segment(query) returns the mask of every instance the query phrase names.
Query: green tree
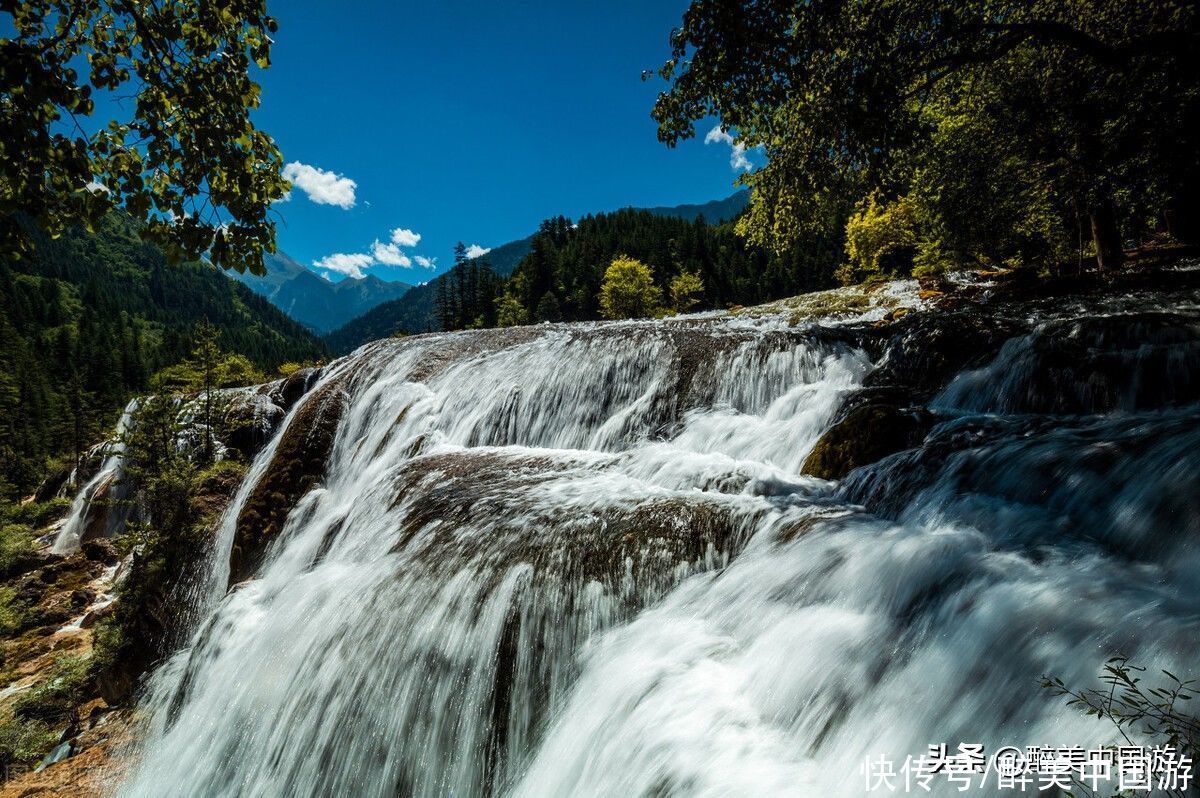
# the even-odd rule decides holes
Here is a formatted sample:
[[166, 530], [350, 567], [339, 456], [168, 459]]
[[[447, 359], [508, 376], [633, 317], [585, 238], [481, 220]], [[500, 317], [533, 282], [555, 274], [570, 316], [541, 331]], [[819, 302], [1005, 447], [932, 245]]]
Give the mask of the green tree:
[[[54, 238], [76, 224], [92, 229], [112, 208], [121, 207], [142, 223], [141, 235], [161, 245], [170, 259], [208, 257], [219, 266], [263, 273], [262, 250], [274, 251], [275, 227], [267, 211], [290, 187], [281, 175], [282, 158], [273, 140], [251, 123], [251, 113], [259, 104], [260, 86], [251, 79], [251, 67], [267, 68], [275, 20], [266, 13], [266, 0], [212, 3], [201, 0], [149, 3], [120, 0], [30, 0], [2, 4], [6, 27], [14, 32], [0, 41], [0, 246], [10, 252], [28, 251], [33, 241], [16, 216], [23, 214]], [[108, 121], [91, 120], [98, 96], [133, 94], [130, 117]]]
[[214, 414], [218, 381], [218, 370], [221, 358], [221, 352], [218, 342], [218, 331], [205, 318], [200, 321], [195, 330], [192, 354], [188, 364], [197, 373], [195, 387], [199, 393], [202, 410], [202, 416], [204, 439], [204, 463], [212, 463], [214, 448]]
[[180, 363], [166, 368], [157, 373], [152, 380], [154, 390], [164, 395], [176, 393], [193, 395], [198, 408], [199, 424], [203, 433], [203, 452], [198, 465], [203, 466], [212, 463], [215, 453], [214, 444], [223, 432], [222, 424], [228, 408], [229, 399], [221, 390], [261, 382], [266, 378], [248, 359], [240, 354], [224, 352], [219, 343], [221, 331], [204, 318], [193, 329], [190, 355]]
[[652, 268], [633, 258], [621, 256], [614, 259], [606, 270], [600, 292], [600, 307], [603, 317], [611, 319], [620, 319], [650, 317], [661, 313], [661, 292], [655, 284]]
[[528, 314], [517, 298], [509, 293], [503, 293], [497, 301], [497, 324], [501, 327], [519, 326], [528, 324]]
[[539, 322], [557, 322], [562, 321], [563, 316], [559, 300], [555, 292], [551, 291], [547, 291], [540, 299], [535, 310], [535, 319]]
[[[766, 148], [767, 166], [741, 178], [752, 190], [752, 207], [738, 228], [754, 242], [779, 249], [816, 232], [840, 227], [854, 202], [878, 189], [885, 196], [940, 195], [943, 177], [984, 190], [977, 196], [1011, 197], [1002, 176], [1018, 173], [1017, 187], [1031, 184], [1032, 228], [1036, 229], [1048, 204], [1060, 231], [1084, 219], [1098, 262], [1105, 267], [1120, 263], [1122, 235], [1145, 227], [1147, 212], [1166, 217], [1179, 237], [1194, 237], [1199, 217], [1195, 186], [1200, 173], [1194, 154], [1200, 129], [1200, 27], [1194, 2], [1165, 0], [1131, 4], [1118, 0], [872, 0], [868, 2], [761, 2], [757, 0], [694, 0], [671, 38], [672, 55], [659, 72], [671, 84], [654, 105], [660, 139], [670, 145], [695, 134], [694, 124], [714, 114], [742, 146]], [[949, 129], [929, 113], [970, 117], [982, 129], [1003, 134], [995, 139], [970, 137], [949, 148], [935, 138]], [[995, 241], [960, 241], [957, 250], [993, 250]]]
[[697, 272], [683, 270], [672, 279], [669, 286], [669, 291], [673, 310], [677, 313], [685, 313], [695, 307], [700, 302], [704, 289], [704, 283]]

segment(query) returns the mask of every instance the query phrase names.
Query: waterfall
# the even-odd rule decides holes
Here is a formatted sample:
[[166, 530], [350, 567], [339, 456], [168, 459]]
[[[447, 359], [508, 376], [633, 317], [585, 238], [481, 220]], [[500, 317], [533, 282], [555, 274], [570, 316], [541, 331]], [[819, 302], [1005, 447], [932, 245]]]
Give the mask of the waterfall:
[[[96, 501], [110, 502], [110, 506], [105, 507], [103, 519], [105, 527], [99, 536], [107, 536], [120, 521], [119, 515], [125, 510], [120, 506], [123, 495], [122, 479], [125, 447], [124, 437], [128, 429], [131, 418], [138, 406], [138, 398], [128, 403], [121, 414], [112, 440], [104, 444], [105, 458], [96, 474], [77, 492], [68, 515], [56, 535], [51, 550], [54, 554], [68, 554], [78, 550], [87, 527]], [[78, 472], [78, 466], [72, 473], [72, 482]]]
[[[1042, 673], [1084, 683], [1118, 650], [1149, 666], [1183, 669], [1200, 641], [1195, 557], [1200, 431], [1190, 377], [1162, 373], [1158, 363], [1189, 363], [1197, 337], [1195, 319], [1150, 325], [1162, 356], [1111, 338], [1089, 338], [1085, 349], [1147, 364], [1143, 369], [1111, 369], [1102, 391], [1065, 390], [1069, 373], [1034, 389], [1010, 379], [1015, 361], [1035, 375], [1048, 330], [1040, 325], [1011, 340], [990, 363], [965, 370], [929, 404], [939, 412], [924, 445], [858, 470], [838, 484], [800, 475], [802, 462], [847, 400], [869, 381], [878, 355], [817, 323], [792, 328], [776, 319], [695, 319], [464, 332], [377, 342], [328, 367], [255, 462], [223, 521], [209, 568], [206, 615], [189, 644], [155, 671], [141, 700], [150, 724], [122, 796], [423, 795], [860, 795], [865, 757], [920, 755], [933, 743], [1089, 745], [1111, 742], [1111, 730], [1037, 689]], [[280, 469], [290, 435], [300, 437], [321, 402], [340, 409], [321, 478], [301, 492], [246, 579], [230, 587], [230, 560], [257, 486]], [[1170, 390], [1147, 387], [1146, 374], [1173, 380]]]

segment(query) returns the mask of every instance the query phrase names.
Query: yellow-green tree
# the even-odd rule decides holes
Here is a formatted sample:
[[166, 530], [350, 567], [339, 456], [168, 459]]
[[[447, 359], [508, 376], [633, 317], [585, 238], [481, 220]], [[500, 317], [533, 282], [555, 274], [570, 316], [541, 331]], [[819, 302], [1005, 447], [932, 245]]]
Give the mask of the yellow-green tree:
[[653, 272], [650, 266], [636, 259], [620, 255], [612, 261], [605, 273], [599, 297], [601, 313], [605, 318], [614, 319], [641, 318], [661, 315], [661, 292], [654, 282]]
[[847, 222], [845, 247], [848, 261], [838, 272], [838, 277], [846, 284], [856, 283], [872, 277], [890, 276], [911, 271], [917, 244], [915, 210], [911, 201], [903, 196], [889, 203], [882, 200], [874, 193], [860, 204]]
[[669, 286], [669, 290], [672, 307], [676, 313], [685, 313], [693, 308], [699, 303], [704, 290], [703, 282], [699, 274], [695, 272], [684, 270], [672, 279]]
[[529, 323], [528, 313], [522, 305], [517, 297], [510, 293], [504, 293], [497, 299], [497, 326], [504, 327], [521, 326]]

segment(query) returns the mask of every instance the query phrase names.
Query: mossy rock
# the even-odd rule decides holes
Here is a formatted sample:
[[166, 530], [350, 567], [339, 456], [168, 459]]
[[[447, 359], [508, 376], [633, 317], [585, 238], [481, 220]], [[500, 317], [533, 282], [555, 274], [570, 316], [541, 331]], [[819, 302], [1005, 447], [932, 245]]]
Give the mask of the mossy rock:
[[339, 380], [327, 384], [306, 400], [294, 411], [297, 415], [286, 428], [265, 474], [252, 491], [240, 513], [230, 558], [230, 585], [245, 580], [257, 570], [269, 544], [281, 531], [288, 515], [302, 496], [310, 490], [323, 476], [332, 450], [337, 428], [346, 406], [347, 396], [343, 382]]
[[918, 445], [931, 427], [931, 419], [926, 411], [906, 409], [894, 404], [872, 403], [855, 408], [823, 435], [804, 463], [802, 473], [830, 480], [840, 479], [855, 469], [877, 461], [889, 455]]

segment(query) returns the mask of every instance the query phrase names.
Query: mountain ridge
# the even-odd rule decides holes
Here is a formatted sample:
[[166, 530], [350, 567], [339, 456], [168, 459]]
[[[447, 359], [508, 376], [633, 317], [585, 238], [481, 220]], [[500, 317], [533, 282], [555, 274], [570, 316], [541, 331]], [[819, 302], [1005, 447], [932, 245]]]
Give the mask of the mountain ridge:
[[293, 319], [319, 334], [324, 334], [362, 315], [381, 303], [397, 299], [413, 287], [410, 283], [386, 281], [372, 275], [356, 278], [350, 277], [337, 282], [327, 280], [282, 252], [264, 254], [265, 275], [230, 272], [230, 277], [266, 299]]

